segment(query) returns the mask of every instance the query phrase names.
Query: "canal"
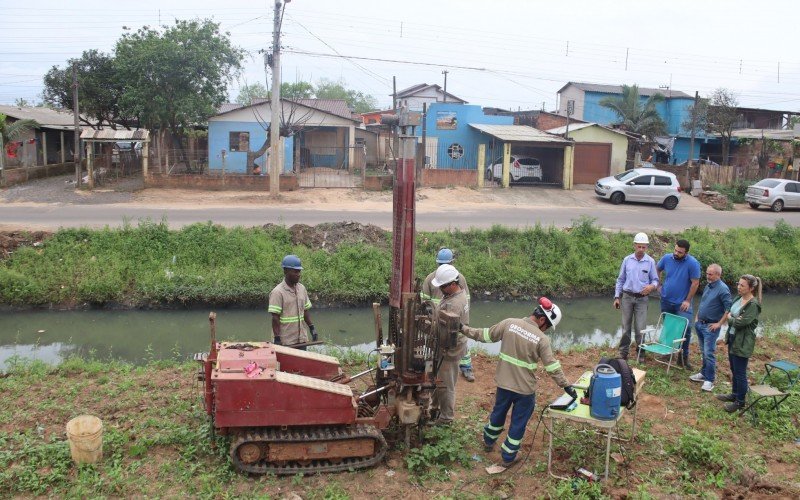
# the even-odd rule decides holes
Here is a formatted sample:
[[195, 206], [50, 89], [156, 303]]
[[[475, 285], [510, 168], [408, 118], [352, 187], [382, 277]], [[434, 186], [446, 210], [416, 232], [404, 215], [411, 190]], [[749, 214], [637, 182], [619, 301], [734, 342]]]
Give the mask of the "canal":
[[[209, 341], [208, 310], [172, 311], [135, 310], [127, 311], [92, 310], [88, 311], [47, 311], [5, 312], [0, 315], [0, 370], [5, 368], [9, 359], [13, 357], [38, 359], [55, 365], [71, 355], [90, 356], [101, 359], [119, 359], [138, 364], [154, 359], [188, 359], [193, 353], [207, 350]], [[551, 337], [556, 348], [585, 345], [617, 344], [620, 334], [620, 312], [613, 309], [611, 300], [605, 298], [557, 299], [564, 313], [563, 320]], [[311, 314], [322, 339], [339, 346], [368, 350], [374, 347], [375, 333], [371, 307], [354, 308], [314, 309]], [[217, 334], [219, 340], [271, 340], [266, 310], [221, 309], [217, 311]], [[764, 306], [761, 316], [762, 323], [782, 326], [796, 333], [800, 332], [800, 313], [797, 296], [772, 294], [764, 297]], [[471, 314], [471, 326], [486, 327], [508, 317], [524, 317], [532, 311], [529, 302], [485, 302], [473, 298]], [[657, 301], [651, 301], [647, 323], [655, 325], [659, 310]], [[484, 345], [487, 352], [496, 353], [498, 345]], [[385, 323], [388, 307], [382, 308]]]

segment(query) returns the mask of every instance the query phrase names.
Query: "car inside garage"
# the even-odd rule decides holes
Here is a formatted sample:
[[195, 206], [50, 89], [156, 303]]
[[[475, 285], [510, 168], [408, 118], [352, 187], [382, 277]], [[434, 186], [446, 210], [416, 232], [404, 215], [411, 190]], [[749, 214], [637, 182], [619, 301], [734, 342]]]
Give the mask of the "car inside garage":
[[[492, 164], [503, 157], [504, 153], [510, 148], [510, 155], [519, 158], [537, 158], [541, 167], [541, 178], [531, 176], [525, 177], [515, 181], [511, 179], [513, 184], [521, 184], [548, 185], [566, 188], [572, 187], [565, 173], [565, 163], [571, 164], [571, 149], [567, 152], [572, 143], [558, 136], [550, 134], [528, 126], [508, 125], [470, 124], [470, 126], [489, 137], [487, 148], [487, 168], [491, 168]], [[488, 181], [492, 182], [498, 175], [492, 175]]]

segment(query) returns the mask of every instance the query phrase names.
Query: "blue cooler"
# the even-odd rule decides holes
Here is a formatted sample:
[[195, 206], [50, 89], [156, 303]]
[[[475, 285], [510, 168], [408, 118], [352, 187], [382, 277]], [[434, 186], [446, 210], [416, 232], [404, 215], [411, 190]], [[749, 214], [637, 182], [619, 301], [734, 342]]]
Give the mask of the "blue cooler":
[[621, 376], [609, 365], [601, 364], [596, 366], [594, 373], [590, 397], [591, 404], [590, 409], [590, 415], [594, 418], [602, 420], [613, 420], [617, 418], [620, 412], [621, 396]]

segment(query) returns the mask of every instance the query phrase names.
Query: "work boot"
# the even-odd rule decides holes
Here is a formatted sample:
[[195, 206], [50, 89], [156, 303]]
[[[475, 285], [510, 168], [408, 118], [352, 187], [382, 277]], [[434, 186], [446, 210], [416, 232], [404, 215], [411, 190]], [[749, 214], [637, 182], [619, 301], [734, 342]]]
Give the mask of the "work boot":
[[737, 400], [736, 399], [735, 395], [731, 394], [719, 394], [714, 397], [719, 400], [725, 402], [734, 402]]
[[461, 368], [461, 373], [468, 382], [474, 382], [475, 378], [473, 370], [470, 366], [466, 368]]
[[488, 444], [484, 441], [482, 441], [483, 443], [483, 448], [485, 452], [489, 453], [493, 451], [494, 451], [494, 443]]
[[733, 413], [744, 408], [744, 403], [736, 401], [732, 401], [734, 402], [727, 403], [724, 407], [725, 411], [729, 413]]

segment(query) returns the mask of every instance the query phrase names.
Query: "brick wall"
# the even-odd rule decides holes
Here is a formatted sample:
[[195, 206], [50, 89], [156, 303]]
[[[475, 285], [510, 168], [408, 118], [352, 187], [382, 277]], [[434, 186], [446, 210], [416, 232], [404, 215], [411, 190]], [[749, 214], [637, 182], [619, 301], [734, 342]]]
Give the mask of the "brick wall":
[[2, 181], [0, 181], [0, 187], [7, 187], [27, 182], [34, 179], [43, 178], [62, 175], [70, 173], [74, 173], [75, 168], [73, 163], [58, 164], [45, 166], [24, 167], [16, 168], [7, 168], [3, 170]]
[[559, 127], [564, 127], [567, 123], [566, 117], [558, 116], [546, 113], [540, 113], [538, 117], [536, 122], [535, 127], [540, 130], [548, 130]]
[[419, 185], [426, 187], [436, 187], [459, 186], [472, 187], [477, 186], [477, 174], [476, 170], [451, 169], [423, 169]]
[[[269, 191], [269, 176], [245, 175], [241, 174], [217, 175], [200, 175], [186, 174], [168, 175], [157, 173], [152, 173], [145, 180], [145, 187], [198, 189], [203, 190], [231, 190], [254, 191]], [[281, 175], [280, 180], [280, 191], [291, 191], [299, 189], [298, 177], [293, 175]]]

